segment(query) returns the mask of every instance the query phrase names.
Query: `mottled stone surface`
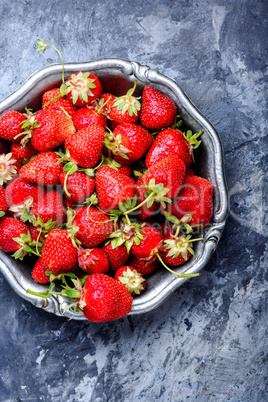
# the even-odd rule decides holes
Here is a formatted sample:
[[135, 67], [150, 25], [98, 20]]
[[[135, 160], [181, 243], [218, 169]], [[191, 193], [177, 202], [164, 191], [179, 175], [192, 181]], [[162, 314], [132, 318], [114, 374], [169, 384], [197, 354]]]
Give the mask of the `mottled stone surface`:
[[231, 211], [224, 234], [212, 259], [200, 277], [189, 281], [157, 309], [141, 316], [128, 317], [114, 322], [94, 325], [87, 322], [68, 321], [38, 309], [17, 296], [0, 275], [1, 300], [0, 307], [0, 401], [90, 401], [99, 402], [166, 401], [170, 402], [191, 401], [265, 401], [267, 397], [267, 284], [265, 276], [267, 265], [265, 219], [265, 202], [267, 163], [265, 148], [267, 137], [267, 116], [265, 98], [267, 87], [267, 7], [264, 0], [243, 0], [133, 1], [118, 0], [112, 1], [0, 0], [0, 52], [1, 74], [0, 98], [4, 98], [26, 80], [28, 76], [45, 65], [59, 61], [57, 56], [51, 48], [44, 55], [35, 53], [34, 46], [39, 36], [60, 48], [65, 62], [89, 60], [112, 56], [135, 60], [157, 69], [177, 81], [200, 110], [209, 118], [220, 134], [225, 152], [225, 164], [231, 204]]

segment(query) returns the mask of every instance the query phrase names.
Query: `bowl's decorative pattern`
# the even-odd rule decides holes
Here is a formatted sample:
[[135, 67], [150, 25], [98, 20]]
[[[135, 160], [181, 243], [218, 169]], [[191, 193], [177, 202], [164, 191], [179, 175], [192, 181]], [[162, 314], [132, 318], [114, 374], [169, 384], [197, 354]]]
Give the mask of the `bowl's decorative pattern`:
[[[134, 81], [137, 80], [137, 90], [141, 93], [144, 85], [151, 85], [173, 99], [177, 106], [180, 114], [187, 127], [195, 132], [203, 130], [202, 143], [200, 153], [203, 157], [197, 161], [201, 176], [210, 180], [214, 188], [214, 212], [211, 224], [206, 228], [203, 235], [204, 239], [198, 243], [193, 257], [176, 272], [196, 273], [201, 271], [210, 259], [222, 235], [229, 209], [229, 202], [224, 170], [223, 153], [220, 138], [214, 127], [200, 112], [194, 105], [176, 82], [155, 70], [145, 65], [120, 59], [111, 58], [81, 63], [65, 64], [65, 71], [66, 77], [73, 73], [81, 71], [89, 71], [98, 76], [103, 86], [103, 92], [110, 92], [116, 95], [122, 95], [132, 86]], [[27, 293], [27, 288], [38, 292], [44, 290], [45, 286], [37, 284], [31, 277], [31, 269], [29, 260], [19, 261], [0, 251], [0, 270], [14, 291], [22, 297], [38, 307], [60, 316], [64, 315], [69, 318], [73, 316], [71, 309], [63, 312], [70, 302], [67, 298], [57, 295], [44, 299]], [[24, 110], [25, 106], [36, 109], [41, 107], [41, 94], [46, 90], [53, 88], [61, 82], [61, 74], [62, 68], [60, 64], [47, 66], [35, 73], [19, 88], [9, 96], [0, 102], [0, 116], [10, 110]], [[147, 290], [134, 300], [130, 314], [141, 314], [155, 308], [167, 299], [170, 294], [190, 278], [178, 278], [164, 269], [156, 272], [147, 280]], [[83, 313], [75, 312], [74, 319], [79, 320], [85, 319]]]

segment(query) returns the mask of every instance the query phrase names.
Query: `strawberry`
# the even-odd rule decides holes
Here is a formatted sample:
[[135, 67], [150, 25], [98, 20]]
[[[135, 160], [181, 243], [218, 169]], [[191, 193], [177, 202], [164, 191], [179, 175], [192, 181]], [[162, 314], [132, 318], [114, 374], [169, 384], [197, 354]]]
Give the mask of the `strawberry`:
[[33, 269], [32, 271], [32, 275], [33, 279], [39, 283], [44, 284], [46, 284], [50, 282], [50, 278], [49, 275], [45, 274], [48, 269], [44, 263], [43, 262], [41, 257], [39, 257], [35, 264]]
[[107, 117], [100, 112], [96, 108], [92, 107], [88, 107], [82, 108], [76, 110], [73, 116], [73, 122], [75, 127], [77, 131], [86, 128], [90, 125], [94, 124], [98, 124], [104, 128], [107, 126]]
[[62, 171], [59, 176], [61, 185], [65, 189], [66, 197], [74, 203], [79, 204], [83, 203], [85, 199], [89, 197], [94, 193], [95, 189], [95, 179], [89, 176], [83, 172], [77, 171], [67, 176], [67, 171]]
[[101, 109], [102, 114], [108, 116], [109, 116], [111, 109], [112, 104], [116, 97], [113, 95], [109, 93], [102, 93], [99, 98], [98, 101], [99, 109]]
[[56, 111], [52, 109], [42, 109], [37, 112], [35, 118], [37, 123], [37, 127], [33, 130], [31, 138], [32, 145], [39, 151], [49, 151], [63, 144], [66, 139], [71, 136], [75, 133], [75, 128], [71, 119], [63, 113]]
[[74, 226], [80, 228], [76, 233], [76, 238], [80, 241], [82, 246], [86, 248], [96, 247], [97, 246], [107, 239], [109, 235], [113, 232], [114, 228], [114, 224], [110, 217], [97, 209], [96, 207], [93, 206], [89, 207], [82, 207], [78, 209], [74, 218], [73, 223]]
[[122, 164], [129, 164], [140, 159], [144, 155], [151, 145], [153, 141], [153, 137], [148, 131], [141, 127], [137, 125], [130, 123], [121, 123], [114, 129], [113, 133], [109, 133], [106, 135], [105, 144], [108, 149], [112, 152], [114, 159], [118, 162]]
[[194, 254], [193, 250], [190, 246], [191, 241], [190, 240], [191, 236], [180, 235], [176, 237], [168, 235], [164, 237], [163, 242], [163, 247], [161, 251], [161, 256], [164, 262], [165, 263], [172, 266], [178, 266], [184, 263]]
[[61, 92], [60, 88], [55, 88], [48, 91], [47, 91], [43, 94], [42, 103], [42, 108], [45, 109], [60, 111], [66, 114], [71, 117], [73, 117], [75, 112], [75, 108], [72, 102], [61, 94]]
[[142, 229], [143, 233], [143, 239], [141, 239], [139, 244], [133, 244], [131, 250], [133, 255], [136, 257], [140, 259], [146, 259], [147, 261], [151, 261], [155, 259], [156, 259], [156, 254], [161, 250], [162, 246], [162, 236], [160, 232], [156, 229], [152, 227], [148, 226], [144, 226]]
[[114, 159], [111, 157], [106, 157], [103, 161], [102, 165], [107, 166], [109, 166], [116, 170], [122, 174], [127, 175], [125, 176], [131, 177], [132, 173], [132, 171], [130, 165], [123, 165], [119, 163]]
[[98, 78], [94, 75], [89, 72], [84, 73], [80, 72], [79, 73], [71, 75], [66, 83], [66, 92], [67, 98], [72, 100], [73, 104], [78, 107], [83, 107], [91, 103], [95, 99], [99, 97], [102, 91], [100, 82]]
[[13, 179], [18, 173], [20, 168], [20, 164], [18, 160], [17, 159], [13, 157], [12, 153], [7, 153], [9, 154], [1, 154], [0, 157], [0, 185], [2, 185], [5, 183], [7, 183]]
[[69, 151], [72, 160], [73, 160], [80, 166], [84, 168], [90, 168], [96, 165], [100, 158], [101, 153], [103, 146], [105, 131], [101, 126], [94, 124], [84, 129], [78, 131], [67, 139], [65, 142], [65, 149]]
[[71, 270], [76, 266], [78, 261], [77, 252], [77, 248], [74, 244], [67, 230], [61, 229], [52, 229], [48, 234], [44, 245], [42, 251], [41, 256], [43, 264], [54, 274], [58, 274], [67, 272]]
[[27, 226], [21, 221], [12, 217], [4, 216], [0, 219], [0, 247], [3, 251], [8, 252], [15, 252], [21, 248], [21, 245], [13, 239], [18, 238], [22, 235], [27, 235]]
[[5, 189], [4, 187], [0, 185], [0, 218], [5, 215], [5, 211], [6, 213], [8, 206], [7, 208], [7, 203], [6, 198]]
[[167, 129], [162, 131], [156, 136], [155, 140], [146, 157], [145, 163], [148, 168], [162, 159], [172, 155], [177, 156], [185, 163], [187, 168], [190, 164], [192, 159], [193, 153], [193, 149], [195, 149], [200, 145], [201, 141], [196, 140], [202, 133], [202, 132], [194, 134], [189, 130], [186, 135], [180, 131], [176, 129]]
[[126, 288], [132, 296], [137, 295], [139, 295], [145, 288], [146, 282], [144, 278], [134, 267], [130, 266], [123, 266], [117, 270], [115, 275], [115, 279], [118, 280], [123, 284], [124, 284]]
[[99, 248], [90, 248], [84, 249], [80, 248], [78, 251], [78, 262], [79, 266], [83, 269], [83, 271], [89, 274], [98, 273], [105, 273], [108, 271], [109, 267], [109, 262], [107, 257], [103, 250]]
[[140, 111], [141, 105], [137, 97], [134, 97], [133, 95], [136, 89], [137, 81], [136, 81], [133, 88], [129, 89], [125, 95], [115, 98], [111, 106], [109, 117], [111, 119], [113, 128], [122, 123], [136, 123], [139, 118]]
[[173, 198], [177, 194], [184, 179], [186, 170], [184, 162], [176, 156], [170, 156], [158, 162], [150, 167], [145, 173], [143, 177], [144, 183], [148, 186], [151, 179], [154, 179], [156, 185], [162, 183], [164, 187], [170, 189], [165, 195], [169, 198]]
[[129, 254], [125, 245], [123, 244], [115, 248], [113, 248], [111, 242], [107, 243], [109, 244], [103, 244], [102, 249], [105, 253], [109, 261], [110, 267], [114, 272], [122, 266], [124, 266], [127, 261], [129, 257]]
[[39, 199], [43, 197], [44, 189], [33, 183], [29, 182], [22, 177], [18, 177], [6, 186], [6, 195], [7, 203], [9, 208], [14, 205], [18, 204], [22, 204], [28, 197], [32, 197], [32, 201], [35, 202]]
[[61, 225], [65, 222], [66, 218], [66, 214], [62, 196], [59, 192], [55, 190], [51, 190], [51, 191], [47, 193], [44, 197], [38, 200], [33, 206], [31, 212], [35, 217], [35, 218], [40, 217], [44, 223], [46, 223], [51, 220], [58, 223], [56, 225]]
[[211, 183], [207, 180], [203, 178], [199, 177], [195, 175], [186, 176], [182, 186], [182, 188], [178, 196], [174, 201], [171, 207], [171, 214], [181, 219], [184, 215], [189, 214], [192, 216], [190, 221], [191, 225], [200, 225], [204, 228], [208, 225], [212, 217], [213, 211], [213, 203], [212, 199], [213, 195], [213, 187]]
[[12, 157], [16, 159], [21, 163], [25, 163], [29, 161], [32, 157], [36, 155], [38, 152], [29, 141], [25, 145], [23, 145], [19, 143], [12, 143], [11, 147]]
[[195, 175], [194, 171], [190, 168], [188, 167], [186, 170], [185, 178], [187, 176], [189, 176], [192, 175], [190, 176]]
[[63, 168], [63, 164], [59, 163], [60, 157], [56, 153], [51, 151], [42, 152], [37, 155], [30, 161], [20, 168], [19, 175], [29, 182], [40, 184], [46, 186], [53, 186], [59, 183], [59, 176]]
[[105, 274], [100, 274], [93, 274], [88, 277], [82, 290], [79, 305], [83, 310], [85, 316], [89, 321], [96, 322], [105, 322], [121, 318], [127, 315], [130, 311], [132, 306], [133, 298], [122, 283], [112, 278]]
[[96, 177], [96, 190], [97, 188], [99, 206], [101, 210], [107, 213], [114, 209], [118, 209], [119, 203], [124, 203], [128, 198], [131, 199], [134, 197], [136, 190], [136, 186], [135, 181], [131, 178], [125, 175], [120, 173], [114, 169], [108, 166], [102, 166], [97, 170]]
[[161, 130], [162, 128], [166, 128], [170, 126], [175, 122], [177, 110], [176, 106], [172, 99], [163, 94], [150, 86], [146, 86], [143, 90], [142, 95], [142, 101], [141, 112], [140, 117], [141, 125], [147, 129], [152, 130]]
[[19, 136], [24, 132], [23, 123], [26, 119], [25, 115], [16, 111], [10, 111], [6, 113], [0, 118], [0, 138], [14, 142], [20, 142], [21, 137]]
[[128, 264], [134, 267], [140, 274], [145, 275], [151, 274], [152, 272], [156, 270], [157, 266], [157, 260], [151, 260], [147, 261], [142, 259], [139, 259], [133, 255], [129, 258]]

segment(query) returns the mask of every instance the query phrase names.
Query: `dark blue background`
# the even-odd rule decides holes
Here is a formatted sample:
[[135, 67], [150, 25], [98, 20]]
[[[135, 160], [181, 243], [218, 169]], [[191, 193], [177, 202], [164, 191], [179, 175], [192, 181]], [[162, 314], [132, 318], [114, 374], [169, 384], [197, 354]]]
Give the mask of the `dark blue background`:
[[265, 177], [267, 170], [267, 157], [265, 153], [267, 122], [265, 95], [267, 91], [267, 9], [264, 1], [252, 0], [209, 0], [116, 1], [0, 0], [0, 99], [4, 98], [37, 70], [51, 63], [59, 62], [56, 52], [49, 48], [44, 55], [34, 51], [38, 36], [59, 48], [65, 62], [75, 62], [110, 57], [119, 57], [147, 64], [176, 80], [199, 109], [209, 118], [220, 134], [225, 152], [225, 164], [231, 204], [231, 210], [223, 237], [212, 259], [200, 277], [189, 281], [156, 310], [141, 316], [133, 316], [105, 324], [71, 321], [54, 316], [34, 307], [14, 293], [0, 275], [0, 308], [0, 401], [157, 401], [264, 401], [267, 382], [267, 367], [265, 363], [267, 344], [265, 333], [267, 325], [267, 283], [264, 276], [268, 258], [265, 252]]

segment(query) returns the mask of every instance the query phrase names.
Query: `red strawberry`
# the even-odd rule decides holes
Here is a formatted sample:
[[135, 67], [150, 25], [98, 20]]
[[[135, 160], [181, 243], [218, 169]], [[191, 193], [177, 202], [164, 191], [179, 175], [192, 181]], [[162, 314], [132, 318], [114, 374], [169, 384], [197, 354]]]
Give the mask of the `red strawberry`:
[[62, 96], [60, 88], [54, 88], [44, 93], [42, 100], [42, 108], [45, 109], [60, 111], [70, 116], [72, 118], [75, 112], [75, 108], [72, 102], [68, 99]]
[[133, 298], [122, 283], [104, 274], [92, 274], [87, 279], [81, 293], [81, 297], [79, 303], [80, 308], [82, 308], [85, 316], [89, 321], [96, 322], [105, 322], [121, 318], [127, 315], [131, 310]]
[[61, 229], [52, 229], [48, 234], [44, 245], [42, 251], [41, 256], [43, 264], [48, 267], [48, 268], [52, 273], [57, 274], [68, 272], [76, 266], [78, 261], [77, 252], [77, 247], [73, 243], [71, 238], [67, 230]]
[[0, 247], [3, 251], [8, 252], [15, 252], [21, 248], [21, 245], [13, 239], [15, 238], [19, 238], [21, 234], [27, 235], [27, 226], [21, 221], [12, 217], [4, 216], [0, 219]]
[[15, 159], [17, 159], [20, 163], [24, 162], [28, 162], [33, 156], [35, 156], [38, 152], [29, 141], [24, 145], [23, 145], [19, 143], [12, 143], [11, 149], [12, 155]]
[[37, 127], [33, 130], [31, 138], [32, 145], [39, 151], [49, 151], [63, 144], [66, 139], [71, 136], [75, 133], [75, 128], [71, 119], [63, 113], [56, 111], [52, 109], [42, 109], [36, 113], [35, 119], [38, 123]]
[[43, 197], [44, 193], [44, 189], [33, 183], [29, 182], [22, 177], [18, 177], [6, 186], [6, 196], [8, 207], [18, 204], [22, 204], [28, 197], [32, 197], [33, 201], [34, 202]]
[[50, 151], [46, 152], [42, 152], [37, 155], [30, 161], [20, 168], [19, 174], [26, 180], [30, 182], [39, 184], [47, 186], [53, 186], [59, 183], [59, 176], [62, 170], [63, 164], [58, 162], [60, 158], [55, 152]]
[[52, 190], [45, 195], [44, 198], [39, 199], [33, 206], [31, 212], [36, 218], [40, 216], [44, 223], [46, 223], [50, 220], [57, 222], [57, 225], [61, 225], [65, 222], [66, 218], [66, 214], [62, 196], [58, 191]]
[[32, 271], [32, 275], [33, 279], [39, 283], [44, 284], [46, 284], [50, 282], [50, 278], [45, 272], [49, 269], [44, 264], [41, 257], [40, 256], [34, 266], [33, 270]]
[[111, 242], [109, 242], [109, 243], [102, 246], [102, 249], [105, 253], [108, 259], [110, 264], [110, 267], [114, 272], [122, 266], [124, 266], [127, 261], [129, 257], [129, 254], [125, 245], [123, 244], [115, 248], [113, 248]]
[[101, 210], [107, 213], [114, 209], [118, 209], [119, 202], [124, 203], [128, 198], [131, 199], [134, 197], [136, 190], [136, 186], [135, 181], [131, 178], [127, 176], [120, 173], [114, 169], [108, 166], [102, 166], [97, 170], [96, 177], [96, 190], [97, 188], [99, 206]]
[[161, 131], [156, 137], [155, 140], [146, 157], [145, 163], [148, 168], [157, 162], [169, 156], [174, 155], [178, 156], [182, 160], [183, 160], [186, 166], [189, 166], [191, 162], [191, 156], [192, 150], [190, 147], [190, 143], [187, 142], [180, 131], [175, 129], [169, 129]]
[[157, 260], [152, 260], [147, 261], [142, 259], [139, 259], [133, 255], [132, 255], [128, 261], [129, 265], [133, 266], [138, 272], [144, 275], [147, 275], [151, 273], [156, 270], [157, 264]]
[[83, 271], [89, 274], [98, 273], [105, 273], [108, 271], [109, 267], [109, 262], [106, 255], [102, 249], [98, 248], [89, 248], [85, 249], [79, 249], [78, 254], [78, 262], [79, 266], [83, 269]]
[[136, 123], [139, 117], [140, 111], [141, 106], [138, 98], [134, 97], [133, 95], [135, 91], [137, 82], [135, 82], [135, 85], [130, 89], [128, 91], [125, 95], [115, 98], [112, 104], [109, 116], [112, 121], [112, 127], [114, 128], [118, 125], [122, 123]]
[[162, 246], [162, 236], [160, 232], [156, 229], [152, 227], [146, 226], [145, 225], [142, 229], [143, 233], [143, 239], [141, 239], [139, 244], [133, 244], [131, 249], [134, 256], [140, 259], [147, 259], [147, 261], [150, 261], [156, 259], [156, 254], [161, 250]]
[[190, 246], [191, 241], [189, 241], [190, 236], [179, 235], [178, 237], [170, 236], [165, 236], [163, 242], [163, 247], [161, 251], [161, 256], [164, 262], [165, 263], [172, 266], [178, 266], [186, 262], [190, 258], [193, 253], [193, 251]]
[[4, 216], [6, 211], [7, 211], [7, 203], [6, 198], [5, 191], [4, 187], [0, 185], [0, 217]]
[[12, 153], [8, 153], [10, 154], [1, 154], [0, 157], [0, 185], [2, 185], [5, 183], [7, 183], [13, 179], [18, 173], [20, 168], [20, 164], [18, 160], [17, 159], [13, 157]]
[[91, 103], [95, 99], [100, 96], [102, 90], [100, 82], [96, 76], [88, 72], [84, 73], [80, 72], [79, 73], [71, 75], [66, 83], [67, 98], [72, 100], [73, 104], [78, 107], [83, 107]]
[[0, 118], [0, 138], [14, 142], [20, 142], [21, 138], [20, 134], [24, 133], [24, 128], [22, 127], [23, 123], [27, 118], [25, 115], [20, 113], [16, 111], [10, 111], [6, 113]]
[[186, 171], [184, 162], [176, 156], [170, 156], [158, 162], [149, 168], [145, 173], [143, 177], [143, 180], [146, 185], [149, 185], [151, 179], [155, 179], [155, 184], [163, 183], [164, 187], [169, 189], [169, 190], [165, 197], [172, 198], [177, 194], [184, 179], [185, 175], [185, 171]]
[[181, 218], [187, 214], [192, 214], [191, 225], [197, 225], [201, 224], [203, 228], [207, 226], [212, 218], [213, 210], [213, 204], [212, 200], [213, 194], [213, 187], [211, 183], [207, 180], [203, 178], [194, 175], [186, 176], [180, 192], [178, 196], [174, 201], [171, 207], [171, 214], [177, 216], [175, 217]]
[[[66, 178], [67, 172], [63, 170], [60, 175], [60, 181], [63, 188], [66, 188], [65, 193], [66, 193], [66, 197], [74, 203], [77, 204], [83, 203], [86, 198], [90, 197], [94, 193], [95, 189], [95, 179], [82, 172], [77, 171], [67, 176], [67, 180]], [[65, 180], [67, 182], [65, 187]]]
[[92, 206], [90, 207], [83, 207], [77, 210], [76, 214], [73, 221], [73, 226], [80, 228], [76, 233], [76, 237], [81, 243], [83, 247], [88, 248], [95, 247], [102, 243], [113, 232], [114, 228], [114, 224], [111, 220], [109, 216], [100, 211], [96, 207]]
[[77, 109], [73, 116], [73, 122], [76, 129], [76, 130], [80, 130], [86, 128], [90, 125], [94, 124], [98, 124], [104, 128], [107, 126], [107, 117], [101, 113], [93, 107], [87, 107], [83, 108]]
[[130, 123], [121, 123], [115, 128], [113, 132], [106, 135], [105, 146], [112, 152], [114, 157], [117, 162], [124, 164], [129, 164], [140, 159], [144, 155], [151, 145], [153, 141], [153, 137], [148, 131], [141, 127], [137, 125]]
[[185, 177], [188, 176], [189, 176], [192, 175], [190, 176], [195, 175], [194, 171], [190, 168], [188, 167], [186, 170], [186, 174]]
[[137, 295], [139, 295], [145, 288], [146, 282], [144, 278], [134, 267], [130, 266], [123, 266], [117, 270], [115, 275], [115, 279], [120, 281], [120, 282], [126, 286], [126, 288], [132, 296]]
[[67, 139], [65, 142], [65, 149], [69, 151], [72, 160], [73, 160], [80, 166], [84, 168], [90, 168], [95, 166], [99, 160], [103, 146], [105, 131], [101, 126], [93, 124], [84, 129], [78, 131]]
[[152, 130], [161, 130], [162, 128], [166, 128], [172, 125], [175, 121], [177, 110], [176, 106], [172, 99], [163, 94], [150, 86], [147, 86], [143, 89], [142, 98], [141, 114], [140, 117], [141, 125], [146, 128]]

